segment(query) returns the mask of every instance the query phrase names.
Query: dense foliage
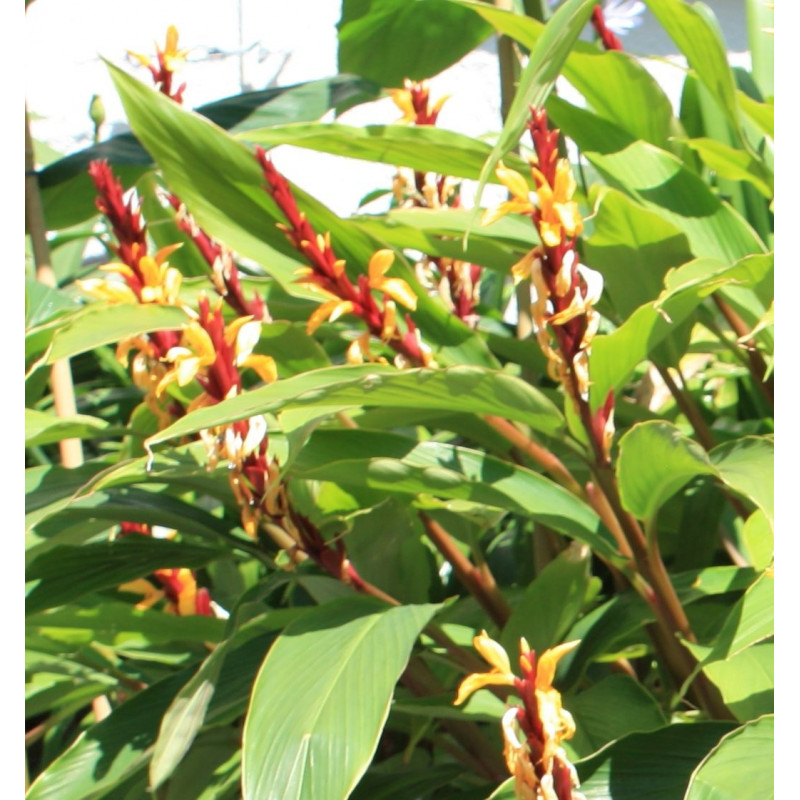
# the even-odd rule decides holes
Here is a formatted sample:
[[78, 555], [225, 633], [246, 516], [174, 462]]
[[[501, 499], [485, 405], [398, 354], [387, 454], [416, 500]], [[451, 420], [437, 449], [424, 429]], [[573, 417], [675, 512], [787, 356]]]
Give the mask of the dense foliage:
[[[770, 9], [750, 2], [753, 70], [731, 69], [715, 19], [702, 3], [645, 0], [688, 63], [678, 112], [591, 0], [519, 3], [514, 11], [470, 0], [344, 0], [339, 28], [340, 74], [327, 80], [239, 95], [191, 111], [184, 107], [177, 29], [135, 75], [108, 64], [132, 130], [31, 173], [26, 209], [35, 269], [26, 280], [26, 742], [30, 800], [112, 798], [331, 800], [649, 798], [705, 800], [772, 797], [773, 658], [773, 122]], [[498, 32], [506, 102], [503, 130], [484, 141], [436, 125], [442, 104], [425, 81]], [[388, 211], [341, 218], [280, 174], [268, 152], [283, 143], [397, 168], [392, 187], [363, 187], [366, 200], [383, 197]], [[398, 123], [354, 128], [319, 118], [380, 97], [388, 89], [398, 108]], [[459, 191], [465, 178], [508, 189], [506, 201], [481, 209]], [[107, 253], [99, 265], [82, 258], [88, 240], [102, 241]], [[561, 74], [583, 99], [571, 103], [553, 89]]]

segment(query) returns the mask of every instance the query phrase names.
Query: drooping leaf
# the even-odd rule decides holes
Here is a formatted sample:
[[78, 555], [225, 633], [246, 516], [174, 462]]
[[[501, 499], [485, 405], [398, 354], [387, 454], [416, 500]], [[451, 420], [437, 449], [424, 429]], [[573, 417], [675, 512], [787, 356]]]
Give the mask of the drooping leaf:
[[370, 762], [387, 715], [395, 683], [405, 667], [415, 639], [436, 610], [436, 605], [389, 607], [365, 597], [353, 597], [326, 605], [290, 625], [273, 645], [256, 680], [243, 734], [243, 796], [248, 800], [345, 800]]
[[170, 439], [262, 413], [273, 413], [285, 408], [315, 409], [317, 417], [350, 406], [416, 408], [450, 410], [455, 407], [468, 412], [499, 415], [528, 424], [536, 430], [552, 436], [563, 429], [561, 414], [545, 396], [520, 380], [506, 374], [473, 366], [453, 367], [441, 370], [403, 370], [373, 364], [316, 370], [262, 387], [214, 406], [190, 413], [149, 440], [151, 446]]

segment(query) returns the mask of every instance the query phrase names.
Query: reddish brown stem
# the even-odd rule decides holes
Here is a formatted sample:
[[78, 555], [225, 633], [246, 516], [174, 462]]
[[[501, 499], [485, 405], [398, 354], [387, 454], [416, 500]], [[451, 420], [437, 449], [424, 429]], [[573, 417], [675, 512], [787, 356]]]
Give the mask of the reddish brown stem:
[[508, 441], [532, 458], [560, 484], [579, 497], [585, 498], [585, 493], [579, 484], [557, 456], [542, 446], [532, 440], [506, 419], [493, 415], [485, 415], [484, 419], [490, 426]]
[[743, 339], [746, 351], [749, 368], [756, 384], [770, 405], [774, 405], [774, 382], [772, 374], [766, 379], [767, 368], [763, 358], [756, 348], [756, 343], [750, 336], [750, 329], [745, 322], [718, 293], [714, 293], [712, 297], [717, 307], [739, 339]]
[[475, 598], [498, 626], [503, 627], [511, 613], [510, 607], [492, 577], [491, 581], [485, 580], [479, 569], [461, 552], [452, 538], [442, 526], [420, 511], [419, 516], [429, 537], [439, 551], [452, 566], [454, 571], [463, 585]]
[[698, 441], [705, 450], [711, 450], [716, 444], [712, 434], [696, 405], [692, 401], [690, 396], [677, 385], [667, 368], [653, 363], [673, 397], [680, 410], [692, 426]]

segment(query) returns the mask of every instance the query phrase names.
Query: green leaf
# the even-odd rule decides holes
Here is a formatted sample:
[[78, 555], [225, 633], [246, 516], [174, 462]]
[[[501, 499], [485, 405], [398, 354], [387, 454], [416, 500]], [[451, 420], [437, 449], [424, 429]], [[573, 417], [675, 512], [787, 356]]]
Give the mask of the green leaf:
[[[359, 77], [340, 75], [333, 77], [285, 87], [278, 87], [236, 95], [198, 107], [197, 112], [221, 127], [235, 132], [268, 125], [319, 119], [331, 108], [343, 109], [357, 102], [376, 99], [379, 87]], [[59, 160], [40, 172], [39, 179], [48, 229], [60, 229], [76, 224], [96, 215], [96, 189], [87, 172], [91, 160], [105, 159], [111, 164], [124, 186], [131, 186], [152, 164], [151, 157], [132, 133], [123, 133]]]
[[[576, 725], [576, 735], [564, 744], [573, 760], [593, 754], [609, 743], [635, 732], [654, 731], [667, 725], [667, 720], [656, 700], [640, 683], [626, 675], [611, 675], [588, 689], [563, 699], [564, 706], [572, 715]], [[618, 709], [624, 709], [624, 713], [618, 713]]]
[[[285, 223], [285, 219], [266, 189], [262, 171], [253, 154], [242, 144], [203, 118], [188, 111], [114, 67], [109, 67], [133, 130], [154, 158], [171, 189], [179, 196], [204, 230], [236, 251], [263, 266], [290, 295], [319, 299], [310, 289], [297, 286], [295, 272], [304, 260], [288, 242], [276, 223]], [[482, 340], [468, 327], [431, 298], [415, 278], [413, 271], [400, 256], [393, 268], [393, 274], [409, 282], [418, 299], [414, 319], [425, 333], [427, 343], [442, 347], [436, 354], [441, 362], [496, 364]], [[365, 272], [370, 258], [383, 245], [353, 223], [339, 218], [326, 207], [297, 188], [292, 187], [298, 206], [318, 233], [330, 233], [337, 255], [347, 262], [347, 268], [352, 276]]]
[[471, 13], [442, 0], [429, 0], [409, 3], [404, 0], [343, 0], [341, 20], [338, 25], [338, 65], [340, 71], [356, 73], [388, 87], [401, 86], [405, 78], [419, 80], [433, 76], [457, 61], [490, 36], [491, 28]]
[[74, 299], [57, 290], [31, 278], [25, 278], [26, 307], [25, 324], [26, 330], [43, 324], [56, 317], [75, 310], [77, 305]]
[[692, 774], [684, 800], [768, 800], [774, 797], [774, 716], [768, 715], [748, 723], [723, 737]]
[[723, 203], [699, 177], [682, 164], [678, 158], [645, 142], [636, 141], [613, 153], [584, 152], [585, 156], [609, 183], [632, 197], [645, 207], [655, 211], [682, 231], [689, 241], [692, 252], [698, 258], [706, 257], [718, 259], [727, 265], [749, 254], [764, 252], [766, 248], [749, 224], [727, 204]]
[[139, 609], [127, 603], [89, 597], [80, 608], [72, 605], [66, 607], [29, 615], [26, 619], [28, 629], [55, 641], [75, 645], [94, 643], [110, 647], [143, 648], [175, 642], [218, 642], [222, 637], [224, 622], [215, 618], [199, 615], [188, 617], [179, 617], [151, 609]]
[[62, 358], [68, 358], [93, 349], [101, 345], [115, 343], [129, 337], [160, 330], [178, 330], [190, 319], [181, 307], [156, 305], [116, 304], [97, 303], [90, 305], [74, 314], [61, 319], [53, 337], [53, 341], [44, 363], [49, 365]]
[[710, 138], [687, 139], [685, 144], [697, 153], [706, 165], [722, 178], [737, 181], [749, 181], [766, 199], [772, 199], [774, 194], [773, 177], [761, 161], [749, 153]]
[[733, 126], [737, 129], [739, 122], [735, 80], [728, 62], [727, 51], [716, 21], [708, 8], [702, 4], [691, 6], [679, 0], [645, 0], [646, 4], [687, 59], [691, 68], [696, 72], [701, 82], [705, 85]]
[[291, 467], [292, 474], [309, 479], [328, 480], [344, 486], [366, 486], [386, 492], [402, 494], [427, 494], [444, 498], [459, 499], [531, 516], [549, 526], [585, 541], [609, 558], [614, 558], [615, 546], [610, 536], [600, 529], [598, 518], [588, 506], [562, 487], [532, 471], [486, 455], [478, 451], [432, 441], [417, 443], [408, 438], [359, 430], [337, 431], [316, 431]]
[[98, 590], [114, 587], [162, 568], [199, 567], [225, 554], [224, 550], [133, 535], [116, 541], [85, 545], [80, 547], [57, 546], [37, 557], [30, 565], [26, 574], [26, 581], [33, 582], [26, 595], [26, 613], [30, 614], [67, 603]]
[[712, 650], [704, 659], [704, 665], [720, 660], [731, 658], [749, 647], [774, 635], [774, 579], [766, 573], [762, 573], [735, 605], [725, 621]]
[[280, 613], [262, 615], [244, 625], [231, 636], [216, 646], [192, 677], [177, 694], [162, 718], [149, 769], [150, 787], [156, 789], [162, 785], [175, 771], [186, 755], [204, 723], [209, 705], [215, 692], [224, 663], [230, 652], [267, 631], [280, 626]]
[[745, 292], [770, 276], [772, 268], [772, 254], [748, 256], [727, 267], [712, 258], [697, 259], [667, 273], [664, 279], [665, 289], [657, 300], [641, 306], [612, 334], [598, 336], [593, 340], [590, 361], [592, 384], [590, 391], [592, 408], [597, 408], [603, 403], [610, 389], [618, 390], [629, 379], [638, 364], [653, 353], [658, 345], [675, 332], [677, 326], [687, 318], [707, 296], [717, 289], [735, 285]]
[[692, 440], [685, 436], [672, 424], [658, 420], [635, 425], [621, 439], [617, 474], [623, 506], [639, 519], [652, 520], [660, 506], [695, 476], [716, 473], [705, 451]]
[[773, 561], [774, 547], [774, 536], [772, 523], [763, 511], [758, 509], [746, 519], [742, 535], [750, 562], [758, 570], [764, 570]]
[[473, 366], [452, 367], [447, 369], [418, 369], [399, 371], [391, 366], [367, 365], [335, 367], [313, 371], [264, 386], [211, 407], [192, 412], [148, 440], [150, 446], [205, 429], [264, 413], [272, 413], [289, 408], [315, 409], [315, 415], [320, 416], [350, 407], [388, 407], [451, 410], [455, 407], [462, 411], [480, 414], [495, 414], [527, 424], [539, 432], [554, 436], [563, 430], [563, 418], [557, 408], [541, 393], [522, 381], [504, 373]]
[[[475, 198], [480, 199], [484, 187], [499, 161], [510, 151], [516, 147], [530, 117], [530, 108], [543, 106], [554, 85], [561, 69], [591, 14], [594, 4], [593, 0], [568, 0], [560, 5], [531, 50], [528, 62], [520, 77], [518, 87], [499, 138], [481, 172]], [[481, 13], [477, 4], [474, 9]]]
[[[279, 126], [247, 132], [246, 140], [269, 147], [285, 144], [352, 158], [406, 167], [425, 172], [430, 171], [457, 177], [476, 179], [491, 149], [487, 143], [456, 132], [430, 126], [384, 125], [371, 125], [363, 127], [353, 127], [335, 123], [305, 123]], [[507, 159], [507, 165], [516, 170], [529, 174], [526, 164], [519, 156], [513, 155]]]
[[584, 240], [584, 259], [590, 267], [600, 271], [604, 278], [604, 294], [608, 295], [621, 318], [626, 319], [640, 306], [658, 297], [663, 289], [663, 280], [669, 268], [679, 266], [692, 259], [687, 238], [675, 224], [664, 219], [656, 212], [644, 208], [621, 192], [605, 187], [600, 193], [595, 205], [593, 233]]
[[711, 451], [710, 456], [720, 478], [728, 487], [752, 501], [763, 511], [774, 529], [774, 443], [771, 438], [748, 436], [718, 446]]
[[77, 741], [46, 768], [37, 778], [26, 795], [26, 800], [94, 800], [105, 796], [145, 763], [149, 755], [149, 750], [155, 738], [161, 716], [186, 676], [176, 675], [157, 683], [141, 692], [115, 710], [104, 720], [90, 727]]
[[618, 741], [591, 758], [576, 765], [581, 783], [580, 790], [588, 800], [626, 800], [645, 797], [649, 800], [683, 800], [692, 772], [721, 737], [732, 729], [732, 724], [720, 722], [701, 722], [694, 724], [674, 724], [653, 732], [632, 734]]
[[70, 438], [92, 438], [102, 435], [108, 425], [106, 421], [86, 415], [78, 415], [70, 417], [59, 417], [48, 413], [25, 408], [25, 446], [30, 447], [53, 443]]
[[763, 714], [772, 713], [774, 709], [774, 646], [771, 642], [751, 646], [726, 660], [713, 662], [704, 666], [703, 671], [720, 690], [724, 703], [740, 722], [745, 722]]
[[528, 586], [503, 629], [501, 643], [508, 652], [512, 653], [516, 651], [520, 637], [525, 637], [532, 649], [539, 653], [562, 642], [583, 607], [591, 581], [589, 568], [592, 555], [588, 547], [573, 544], [550, 562]]
[[394, 687], [408, 660], [415, 639], [438, 607], [434, 605], [389, 607], [365, 597], [355, 597], [328, 604], [290, 625], [272, 647], [255, 682], [243, 733], [243, 796], [248, 800], [344, 800], [364, 773], [373, 755], [388, 712]]

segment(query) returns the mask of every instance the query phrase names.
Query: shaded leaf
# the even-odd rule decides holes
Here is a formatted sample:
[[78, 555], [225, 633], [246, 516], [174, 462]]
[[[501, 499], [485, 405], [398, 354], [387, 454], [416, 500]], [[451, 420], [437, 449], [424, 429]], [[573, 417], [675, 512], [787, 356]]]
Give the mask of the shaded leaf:
[[686, 800], [768, 800], [774, 796], [774, 716], [768, 715], [760, 718], [725, 735], [692, 774], [690, 783], [685, 796]]
[[26, 594], [26, 613], [30, 614], [66, 603], [98, 590], [115, 587], [122, 583], [141, 577], [161, 568], [199, 567], [224, 554], [225, 550], [134, 535], [130, 535], [116, 541], [85, 545], [80, 547], [57, 546], [37, 557], [28, 568], [25, 580], [32, 583]]

